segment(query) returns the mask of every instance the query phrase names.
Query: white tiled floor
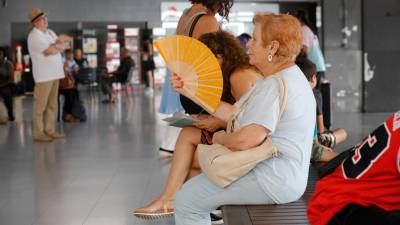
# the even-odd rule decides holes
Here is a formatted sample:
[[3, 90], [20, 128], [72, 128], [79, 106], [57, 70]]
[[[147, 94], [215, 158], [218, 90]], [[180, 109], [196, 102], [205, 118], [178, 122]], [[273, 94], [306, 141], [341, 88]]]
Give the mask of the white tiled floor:
[[[164, 127], [161, 123], [156, 113], [160, 98], [157, 94], [153, 99], [143, 95], [139, 92], [132, 95], [122, 95], [117, 103], [112, 105], [101, 104], [97, 92], [84, 91], [82, 95], [86, 106], [89, 120], [85, 123], [69, 124], [60, 123], [59, 127], [63, 129], [68, 138], [51, 143], [33, 143], [31, 133], [32, 125], [32, 97], [16, 98], [16, 122], [0, 127], [0, 225], [106, 225], [159, 224], [170, 225], [174, 224], [173, 218], [155, 221], [146, 221], [134, 218], [132, 210], [149, 202], [161, 192], [169, 166], [169, 159], [160, 158], [158, 150]], [[346, 128], [349, 133], [349, 140], [337, 148], [339, 152], [353, 144], [386, 118], [390, 114], [366, 114], [338, 112], [334, 114], [334, 125]]]
[[0, 225], [60, 225], [91, 224], [95, 225], [150, 224], [174, 224], [173, 218], [161, 221], [146, 221], [135, 218], [132, 214], [132, 210], [150, 201], [160, 193], [169, 165], [169, 159], [160, 159], [158, 149], [163, 129], [157, 118], [155, 104], [159, 104], [159, 96], [151, 98], [137, 94], [127, 96], [123, 94], [120, 98], [118, 103], [111, 105], [101, 104], [97, 93], [83, 91], [82, 95], [86, 105], [89, 120], [85, 123], [71, 124], [59, 124], [60, 129], [64, 129], [67, 139], [50, 143], [33, 143], [31, 135], [32, 119], [32, 97], [16, 98], [16, 122], [0, 127]]

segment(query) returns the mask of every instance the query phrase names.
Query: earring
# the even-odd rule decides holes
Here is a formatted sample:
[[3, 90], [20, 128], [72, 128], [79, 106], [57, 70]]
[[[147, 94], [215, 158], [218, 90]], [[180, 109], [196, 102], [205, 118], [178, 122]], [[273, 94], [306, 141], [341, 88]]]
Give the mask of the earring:
[[267, 58], [268, 62], [272, 62], [272, 58], [273, 58], [271, 54], [268, 54]]

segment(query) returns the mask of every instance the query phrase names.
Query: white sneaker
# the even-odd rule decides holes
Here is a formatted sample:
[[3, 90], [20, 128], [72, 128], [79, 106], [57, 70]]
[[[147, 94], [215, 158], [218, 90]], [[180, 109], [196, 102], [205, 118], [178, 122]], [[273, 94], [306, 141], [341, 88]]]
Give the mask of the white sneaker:
[[210, 213], [211, 221], [212, 224], [215, 225], [223, 224], [223, 221], [222, 216], [219, 216], [212, 213]]

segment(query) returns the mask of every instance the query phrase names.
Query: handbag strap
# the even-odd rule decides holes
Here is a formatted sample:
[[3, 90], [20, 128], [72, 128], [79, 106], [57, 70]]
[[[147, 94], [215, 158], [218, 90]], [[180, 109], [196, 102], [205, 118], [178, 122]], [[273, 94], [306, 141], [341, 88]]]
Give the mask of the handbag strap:
[[[285, 111], [287, 98], [287, 90], [284, 79], [283, 79], [282, 75], [278, 74], [270, 76], [275, 79], [279, 82], [279, 112], [278, 123], [281, 118], [284, 111]], [[236, 109], [232, 116], [232, 118], [228, 123], [228, 128], [230, 128], [230, 132], [234, 132], [234, 128], [239, 129], [239, 126], [236, 126], [235, 123], [237, 120], [238, 115], [242, 112], [249, 102], [255, 91], [255, 87], [254, 86], [251, 90], [250, 94], [248, 94], [246, 99], [242, 101], [242, 102]]]
[[273, 77], [278, 80], [280, 87], [280, 99], [279, 97], [280, 105], [280, 111], [278, 119], [278, 123], [281, 118], [286, 107], [287, 99], [287, 88], [284, 81], [283, 77], [280, 75], [274, 75]]
[[249, 101], [253, 95], [255, 91], [255, 85], [250, 91], [250, 92], [247, 96], [247, 98], [240, 103], [237, 107], [234, 113], [233, 112], [232, 118], [236, 118], [240, 113], [245, 108], [249, 102]]
[[[286, 106], [287, 96], [287, 91], [285, 83], [281, 75], [274, 75], [271, 77], [275, 79], [279, 82], [280, 92], [279, 98], [280, 106], [279, 121], [284, 111]], [[254, 86], [250, 93], [247, 97], [237, 108], [235, 112], [232, 117], [232, 118], [236, 119], [237, 117], [243, 110], [247, 105], [249, 102], [255, 91], [255, 87]]]

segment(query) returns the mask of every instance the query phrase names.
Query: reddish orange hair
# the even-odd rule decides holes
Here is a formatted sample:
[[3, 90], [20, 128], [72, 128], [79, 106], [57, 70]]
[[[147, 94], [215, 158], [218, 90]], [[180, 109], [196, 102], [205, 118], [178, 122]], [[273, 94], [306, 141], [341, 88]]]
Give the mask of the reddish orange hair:
[[298, 55], [302, 47], [302, 38], [301, 25], [298, 19], [290, 15], [284, 14], [257, 14], [253, 20], [254, 24], [261, 24], [262, 40], [264, 45], [266, 46], [274, 40], [279, 42], [279, 48], [276, 54], [277, 57], [284, 58], [290, 58], [291, 61], [294, 61], [296, 56]]

